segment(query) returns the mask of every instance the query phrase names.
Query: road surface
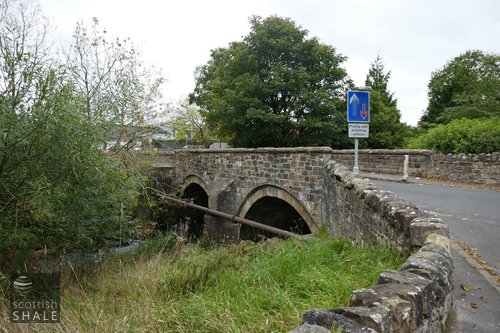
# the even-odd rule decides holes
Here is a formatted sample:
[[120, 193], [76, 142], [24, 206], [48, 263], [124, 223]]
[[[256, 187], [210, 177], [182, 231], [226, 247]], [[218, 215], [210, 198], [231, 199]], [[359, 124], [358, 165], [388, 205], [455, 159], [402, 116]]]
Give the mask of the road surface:
[[451, 236], [461, 241], [471, 248], [476, 250], [481, 257], [491, 267], [500, 274], [500, 192], [484, 190], [467, 189], [452, 187], [448, 185], [429, 185], [374, 181], [375, 184], [396, 194], [402, 198], [417, 205], [421, 209], [434, 213], [448, 224]]
[[[375, 184], [396, 194], [400, 197], [415, 204], [422, 209], [433, 213], [442, 219], [449, 227], [451, 237], [460, 241], [477, 252], [487, 265], [500, 274], [500, 192], [458, 188], [451, 185], [439, 184], [428, 184], [389, 182], [373, 180]], [[499, 284], [463, 252], [456, 247], [452, 254], [455, 267], [455, 285], [454, 295], [457, 312], [457, 326], [455, 330], [459, 332], [500, 332], [500, 307]]]

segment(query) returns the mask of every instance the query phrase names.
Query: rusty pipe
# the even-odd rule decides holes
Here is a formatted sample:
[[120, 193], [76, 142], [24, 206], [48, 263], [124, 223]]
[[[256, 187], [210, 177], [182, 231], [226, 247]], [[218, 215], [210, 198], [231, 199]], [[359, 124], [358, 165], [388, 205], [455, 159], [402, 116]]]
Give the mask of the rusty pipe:
[[218, 217], [249, 226], [263, 230], [269, 232], [282, 236], [292, 238], [302, 239], [304, 237], [298, 234], [281, 229], [277, 228], [254, 221], [250, 220], [234, 215], [229, 214], [198, 205], [176, 198], [169, 196], [164, 196], [165, 199], [195, 209], [202, 211], [206, 214]]

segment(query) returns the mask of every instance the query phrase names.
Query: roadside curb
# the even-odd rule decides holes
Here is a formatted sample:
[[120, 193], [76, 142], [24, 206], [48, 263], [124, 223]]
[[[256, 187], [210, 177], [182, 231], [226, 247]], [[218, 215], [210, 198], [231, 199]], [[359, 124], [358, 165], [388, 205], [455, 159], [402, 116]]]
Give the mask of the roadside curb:
[[410, 178], [410, 177], [406, 180], [405, 181], [401, 175], [401, 177], [394, 175], [384, 175], [376, 174], [364, 173], [360, 173], [359, 176], [373, 180], [380, 181], [384, 181], [400, 183], [415, 184], [425, 183], [427, 181], [423, 179]]
[[411, 184], [426, 185], [436, 185], [445, 187], [458, 188], [472, 189], [477, 190], [486, 190], [500, 192], [500, 186], [496, 185], [487, 185], [483, 184], [467, 183], [447, 182], [442, 180], [430, 178], [409, 177], [407, 180], [403, 180], [403, 176], [384, 174], [375, 174], [363, 172], [360, 172], [359, 176], [373, 180], [378, 181], [383, 181], [401, 183]]
[[404, 181], [402, 177], [400, 178], [396, 178], [395, 176], [391, 177], [386, 177], [374, 174], [360, 173], [359, 175], [365, 178], [368, 178], [374, 180], [385, 181], [403, 183], [413, 183], [411, 182], [413, 181], [409, 180]]
[[496, 282], [495, 278], [488, 273], [482, 266], [473, 259], [459, 246], [452, 239], [451, 244], [451, 246], [452, 250], [456, 252], [461, 257], [474, 269], [485, 279], [488, 284], [490, 284], [500, 295], [500, 284]]

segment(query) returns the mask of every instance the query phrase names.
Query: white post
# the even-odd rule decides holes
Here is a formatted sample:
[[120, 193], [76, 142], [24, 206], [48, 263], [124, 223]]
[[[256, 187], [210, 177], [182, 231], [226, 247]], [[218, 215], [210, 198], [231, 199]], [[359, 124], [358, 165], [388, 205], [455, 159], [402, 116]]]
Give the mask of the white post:
[[353, 172], [356, 176], [357, 175], [359, 174], [358, 157], [358, 138], [355, 138], [355, 148], [354, 163]]
[[402, 180], [405, 181], [409, 180], [408, 179], [408, 173], [409, 159], [409, 155], [404, 155], [404, 163], [403, 176]]

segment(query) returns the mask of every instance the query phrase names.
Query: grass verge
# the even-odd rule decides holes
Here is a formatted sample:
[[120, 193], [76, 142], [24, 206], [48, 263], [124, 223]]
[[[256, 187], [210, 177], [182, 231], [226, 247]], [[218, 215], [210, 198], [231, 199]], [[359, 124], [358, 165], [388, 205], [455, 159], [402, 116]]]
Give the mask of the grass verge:
[[[368, 287], [375, 283], [378, 275], [383, 270], [399, 267], [404, 260], [395, 252], [381, 246], [353, 247], [346, 241], [326, 238], [307, 242], [292, 240], [272, 240], [260, 243], [242, 243], [230, 246], [207, 246], [177, 242], [148, 243], [142, 246], [142, 256], [115, 256], [104, 263], [96, 273], [80, 276], [62, 289], [61, 324], [31, 325], [10, 324], [5, 317], [0, 320], [0, 324], [9, 332], [19, 331], [34, 332], [285, 332], [300, 324], [302, 314], [309, 308], [331, 308], [345, 306], [352, 290]], [[151, 250], [164, 249], [159, 253], [151, 255]]]

